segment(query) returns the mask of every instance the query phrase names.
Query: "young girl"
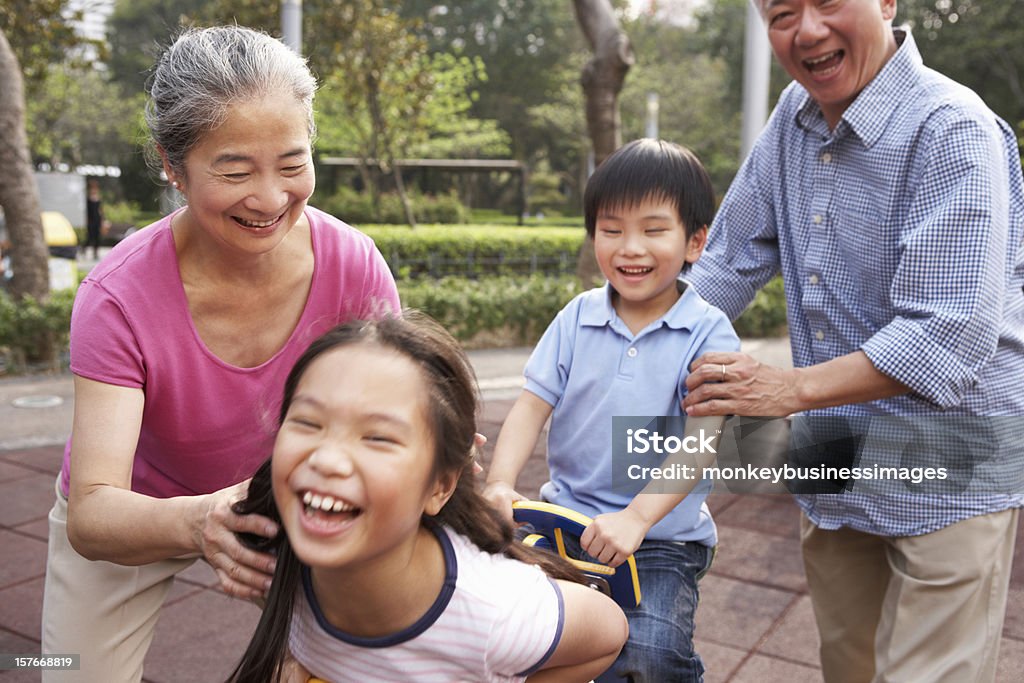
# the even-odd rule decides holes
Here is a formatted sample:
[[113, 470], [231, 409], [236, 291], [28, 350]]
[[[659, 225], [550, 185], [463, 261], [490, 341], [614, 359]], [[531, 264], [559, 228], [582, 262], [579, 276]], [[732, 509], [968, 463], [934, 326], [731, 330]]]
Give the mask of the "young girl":
[[473, 472], [476, 401], [473, 371], [454, 339], [438, 325], [419, 315], [342, 325], [316, 341], [297, 362], [286, 382], [278, 435], [272, 457], [253, 478], [247, 498], [236, 506], [236, 512], [265, 514], [281, 524], [284, 533], [271, 540], [253, 536], [247, 540], [277, 554], [277, 568], [260, 624], [231, 681], [279, 681], [287, 652], [316, 677], [332, 681], [588, 681], [612, 663], [628, 635], [624, 615], [613, 601], [578, 582], [581, 577], [551, 554], [528, 548], [514, 540], [512, 529], [479, 495]]

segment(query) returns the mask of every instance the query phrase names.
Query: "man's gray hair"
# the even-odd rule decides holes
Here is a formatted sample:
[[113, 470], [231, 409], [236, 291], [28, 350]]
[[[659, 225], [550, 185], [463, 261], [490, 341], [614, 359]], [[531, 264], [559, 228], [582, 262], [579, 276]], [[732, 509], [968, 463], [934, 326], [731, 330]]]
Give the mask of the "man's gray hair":
[[[183, 175], [185, 157], [206, 133], [220, 126], [226, 118], [228, 107], [235, 103], [289, 94], [305, 108], [311, 140], [315, 134], [312, 103], [317, 84], [305, 61], [281, 42], [264, 33], [239, 26], [185, 29], [162, 55], [151, 77], [145, 116], [152, 142], [162, 150], [171, 169]], [[160, 169], [160, 157], [151, 153], [151, 160]]]

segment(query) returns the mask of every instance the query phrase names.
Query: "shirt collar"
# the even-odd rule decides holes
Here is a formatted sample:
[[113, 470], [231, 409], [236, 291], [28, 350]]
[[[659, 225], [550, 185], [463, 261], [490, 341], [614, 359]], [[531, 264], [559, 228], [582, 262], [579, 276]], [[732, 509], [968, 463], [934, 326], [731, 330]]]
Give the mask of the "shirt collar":
[[[614, 289], [607, 281], [597, 296], [589, 296], [584, 298], [580, 317], [580, 325], [598, 327], [608, 325], [619, 319], [612, 303], [612, 296]], [[692, 307], [694, 303], [692, 299], [696, 294], [681, 277], [676, 280], [676, 286], [681, 295], [675, 303], [659, 320], [672, 329], [691, 329], [695, 318]]]
[[[910, 92], [918, 77], [923, 61], [911, 33], [902, 29], [893, 29], [898, 49], [872, 81], [868, 84], [844, 113], [836, 129], [846, 126], [861, 140], [865, 147], [871, 147], [882, 135], [890, 118]], [[803, 129], [829, 136], [827, 125], [817, 103], [805, 92], [803, 101], [797, 109], [796, 122]]]

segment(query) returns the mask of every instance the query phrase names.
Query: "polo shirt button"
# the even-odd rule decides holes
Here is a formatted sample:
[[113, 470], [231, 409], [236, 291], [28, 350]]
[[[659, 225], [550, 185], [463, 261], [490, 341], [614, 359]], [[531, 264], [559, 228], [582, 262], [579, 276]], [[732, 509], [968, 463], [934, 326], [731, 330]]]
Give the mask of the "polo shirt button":
[[819, 341], [823, 341], [825, 337], [825, 333], [820, 330], [815, 333], [815, 338]]
[[821, 155], [821, 159], [822, 163], [826, 164], [830, 163], [832, 159], [832, 155], [831, 154], [826, 152], [827, 153], [825, 153]]
[[627, 352], [627, 355], [632, 358], [632, 357], [636, 357], [638, 353], [637, 349], [634, 347], [630, 347]]

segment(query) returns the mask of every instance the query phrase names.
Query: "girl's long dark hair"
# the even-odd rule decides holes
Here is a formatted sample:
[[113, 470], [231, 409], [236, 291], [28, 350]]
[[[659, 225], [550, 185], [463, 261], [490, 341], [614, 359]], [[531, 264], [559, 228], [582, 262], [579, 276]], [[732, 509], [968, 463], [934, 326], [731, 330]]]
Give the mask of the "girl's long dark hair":
[[[457, 342], [438, 324], [425, 315], [406, 311], [403, 318], [386, 318], [376, 321], [355, 321], [338, 326], [314, 342], [298, 360], [286, 380], [279, 420], [284, 420], [297, 387], [310, 363], [327, 351], [354, 344], [375, 344], [404, 354], [421, 368], [431, 395], [428, 402], [434, 446], [434, 476], [458, 474], [457, 485], [450, 499], [434, 519], [468, 538], [485, 552], [500, 554], [541, 567], [550, 577], [585, 583], [581, 573], [557, 555], [521, 544], [515, 537], [513, 528], [482, 496], [473, 468], [478, 404], [475, 377], [471, 365]], [[261, 619], [242, 659], [228, 680], [234, 682], [253, 683], [279, 680], [285, 658], [294, 598], [300, 584], [300, 562], [291, 549], [283, 528], [274, 539], [241, 534], [242, 541], [254, 549], [277, 554], [276, 570]], [[281, 523], [272, 493], [270, 460], [265, 461], [252, 478], [247, 497], [233, 507], [238, 514], [259, 513]]]

